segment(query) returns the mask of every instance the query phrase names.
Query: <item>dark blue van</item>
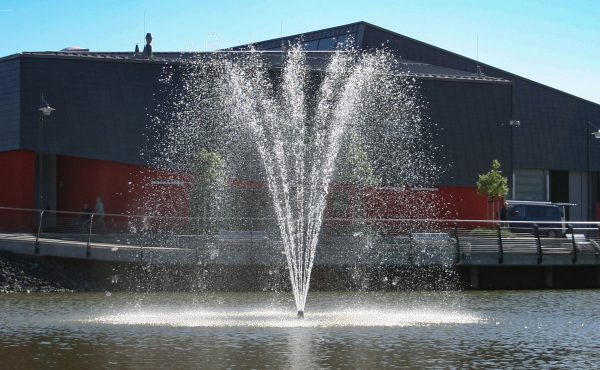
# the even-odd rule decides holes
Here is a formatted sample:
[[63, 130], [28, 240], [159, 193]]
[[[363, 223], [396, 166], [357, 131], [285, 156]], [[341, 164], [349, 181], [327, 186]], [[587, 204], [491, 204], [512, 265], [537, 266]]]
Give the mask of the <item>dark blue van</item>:
[[[565, 206], [569, 206], [573, 204], [557, 204], [549, 202], [529, 201], [521, 201], [507, 200], [500, 212], [500, 219], [504, 221], [533, 221], [530, 223], [509, 223], [508, 225], [511, 231], [517, 233], [532, 233], [534, 224], [538, 225], [540, 234], [550, 237], [558, 237], [562, 236], [566, 233], [565, 216]], [[544, 223], [544, 221], [552, 221], [558, 223]]]

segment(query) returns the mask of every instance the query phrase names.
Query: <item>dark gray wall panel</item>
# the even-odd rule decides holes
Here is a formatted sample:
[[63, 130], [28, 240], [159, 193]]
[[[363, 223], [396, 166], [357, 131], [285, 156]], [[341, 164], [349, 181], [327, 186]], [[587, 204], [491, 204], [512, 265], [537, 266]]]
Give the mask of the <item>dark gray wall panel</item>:
[[22, 101], [21, 106], [22, 148], [35, 149], [39, 144], [39, 116], [37, 110], [42, 92], [48, 103], [57, 110], [44, 121], [44, 146], [47, 153], [138, 164], [145, 163], [139, 152], [148, 145], [147, 139], [150, 117], [155, 106], [154, 95], [160, 90], [159, 79], [163, 67], [162, 64], [97, 61], [50, 58], [30, 58], [22, 57]]
[[[600, 171], [600, 141], [595, 141], [586, 129], [588, 119], [594, 129], [600, 127], [600, 105], [579, 98], [487, 65], [481, 64], [484, 73], [491, 76], [504, 78], [513, 82], [514, 90], [513, 110], [515, 118], [521, 120], [521, 127], [515, 131], [515, 168], [539, 168], [555, 170], [575, 170], [584, 171], [587, 167], [587, 140], [590, 140], [590, 168], [595, 171]], [[476, 64], [473, 60], [367, 24], [364, 34], [362, 47], [366, 49], [380, 47], [383, 43], [403, 58], [466, 71], [476, 72]], [[457, 104], [462, 105], [469, 104], [465, 101], [458, 101]], [[474, 151], [472, 155], [477, 156], [478, 152]]]
[[421, 94], [427, 105], [426, 112], [433, 126], [431, 140], [440, 148], [436, 162], [446, 169], [440, 183], [449, 186], [474, 186], [479, 174], [489, 171], [493, 159], [497, 159], [501, 162], [504, 173], [510, 173], [510, 126], [500, 125], [509, 121], [510, 113], [511, 85], [506, 84], [454, 81], [422, 80], [421, 85]]
[[0, 151], [7, 151], [19, 149], [20, 134], [19, 125], [20, 83], [20, 71], [19, 58], [0, 61]]

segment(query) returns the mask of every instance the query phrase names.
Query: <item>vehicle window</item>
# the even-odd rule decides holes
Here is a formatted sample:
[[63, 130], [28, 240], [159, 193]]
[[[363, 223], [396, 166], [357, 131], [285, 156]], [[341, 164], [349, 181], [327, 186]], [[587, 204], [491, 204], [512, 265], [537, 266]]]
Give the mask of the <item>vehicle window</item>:
[[510, 210], [510, 214], [511, 218], [523, 218], [526, 216], [525, 207], [526, 206], [520, 205], [514, 207]]
[[553, 220], [557, 221], [560, 220], [560, 211], [558, 207], [552, 206], [532, 205], [526, 206], [527, 211], [526, 218], [529, 220]]

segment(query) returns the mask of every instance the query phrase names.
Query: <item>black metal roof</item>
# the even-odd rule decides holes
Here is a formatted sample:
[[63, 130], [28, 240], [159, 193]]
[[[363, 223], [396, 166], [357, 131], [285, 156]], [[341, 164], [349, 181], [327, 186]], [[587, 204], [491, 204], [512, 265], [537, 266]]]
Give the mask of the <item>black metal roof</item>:
[[[257, 42], [250, 44], [233, 47], [231, 50], [239, 50], [251, 46], [258, 49], [271, 50], [280, 49], [282, 45], [293, 44], [299, 42], [306, 44], [312, 41], [351, 35], [353, 36], [352, 44], [354, 48], [366, 50], [385, 47], [397, 53], [399, 57], [415, 60], [430, 65], [418, 76], [422, 78], [441, 78], [449, 78], [454, 74], [461, 79], [471, 74], [470, 79], [488, 81], [513, 81], [518, 80], [538, 86], [584, 102], [600, 106], [599, 104], [568, 93], [563, 91], [500, 69], [450, 51], [409, 37], [364, 21], [360, 21], [334, 27]], [[431, 59], [421, 54], [426, 50], [437, 55]], [[476, 66], [480, 66], [485, 73], [481, 76], [477, 74]], [[337, 43], [331, 43], [327, 45], [333, 48], [337, 47]], [[407, 48], [399, 49], [398, 44], [403, 44]], [[377, 32], [380, 37], [368, 37]], [[413, 52], [408, 55], [408, 48]], [[439, 68], [450, 68], [445, 70]]]
[[[25, 52], [0, 59], [0, 61], [19, 57], [48, 58], [118, 62], [170, 64], [175, 63], [183, 63], [188, 60], [209, 56], [215, 53], [229, 54], [233, 56], [239, 53], [251, 52], [246, 50], [230, 50], [210, 52], [154, 52], [152, 58], [146, 58], [131, 52], [73, 52], [63, 51]], [[483, 75], [460, 70], [433, 65], [426, 63], [400, 59], [398, 63], [398, 73], [402, 75], [425, 79], [466, 80], [485, 82], [508, 83], [506, 79]], [[308, 64], [314, 71], [324, 69], [332, 53], [341, 51], [306, 51]], [[266, 62], [270, 64], [272, 68], [281, 68], [283, 51], [256, 50], [264, 55]]]

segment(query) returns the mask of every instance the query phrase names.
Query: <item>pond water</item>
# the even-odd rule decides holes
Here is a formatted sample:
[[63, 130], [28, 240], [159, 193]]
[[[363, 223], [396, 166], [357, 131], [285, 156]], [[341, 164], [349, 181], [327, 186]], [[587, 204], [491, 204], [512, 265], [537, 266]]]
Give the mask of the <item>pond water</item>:
[[348, 293], [314, 292], [309, 295], [304, 320], [297, 320], [294, 301], [290, 293], [165, 293], [143, 294], [126, 293], [8, 294], [0, 296], [0, 367], [10, 369], [173, 368], [283, 368], [300, 369], [323, 368], [390, 368], [394, 367], [493, 368], [521, 367], [526, 368], [593, 368], [597, 366], [600, 350], [600, 290], [559, 291], [507, 291]]

